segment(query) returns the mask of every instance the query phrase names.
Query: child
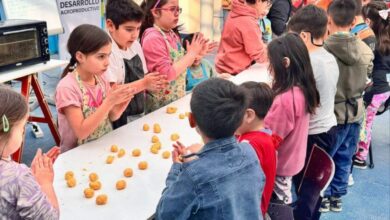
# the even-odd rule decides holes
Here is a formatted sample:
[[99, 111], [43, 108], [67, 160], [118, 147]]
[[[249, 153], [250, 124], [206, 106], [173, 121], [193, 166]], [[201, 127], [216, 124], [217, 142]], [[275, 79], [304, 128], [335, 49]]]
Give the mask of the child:
[[354, 160], [354, 166], [363, 169], [367, 167], [367, 163], [366, 162], [368, 150], [370, 145], [372, 124], [379, 107], [389, 99], [390, 93], [389, 79], [390, 75], [390, 11], [384, 2], [375, 1], [370, 3], [363, 7], [363, 16], [368, 22], [370, 26], [373, 30], [377, 38], [377, 46], [375, 50], [374, 68], [372, 75], [373, 85], [371, 91], [365, 96], [370, 96], [371, 100], [366, 110], [366, 120], [364, 126], [361, 128], [366, 132], [365, 139], [360, 139], [358, 145], [358, 151]]
[[31, 166], [31, 170], [23, 164], [17, 163], [11, 160], [11, 155], [19, 149], [23, 141], [25, 127], [28, 117], [28, 105], [24, 97], [10, 89], [0, 86], [0, 103], [4, 103], [0, 107], [0, 202], [0, 219], [59, 219], [59, 208], [58, 203], [53, 186], [54, 173], [53, 172], [52, 162], [58, 154], [58, 148], [53, 148], [47, 155], [42, 153], [40, 149], [37, 152]]
[[253, 62], [263, 63], [267, 61], [266, 49], [266, 45], [262, 42], [262, 38], [258, 23], [259, 19], [265, 17], [271, 4], [269, 0], [233, 0], [232, 10], [225, 24], [218, 52], [215, 61], [216, 69], [218, 73], [227, 73], [235, 75], [246, 69], [253, 64]]
[[192, 112], [189, 117], [191, 126], [196, 128], [205, 144], [200, 150], [191, 154], [186, 154], [187, 150], [179, 142], [172, 154], [173, 164], [166, 181], [166, 187], [158, 204], [155, 219], [262, 219], [260, 208], [261, 202], [261, 193], [263, 189], [264, 176], [253, 148], [245, 143], [238, 144], [233, 132], [241, 125], [247, 105], [247, 100], [243, 91], [231, 82], [220, 78], [213, 78], [199, 84], [193, 91], [190, 105]]
[[179, 16], [181, 12], [181, 8], [179, 8], [178, 0], [149, 0], [144, 2], [140, 5], [144, 10], [146, 16], [143, 24], [141, 28], [141, 41], [147, 64], [149, 71], [156, 71], [166, 76], [170, 83], [168, 87], [165, 91], [155, 92], [148, 92], [146, 99], [146, 111], [151, 112], [176, 100], [182, 97], [186, 94], [185, 90], [186, 86], [186, 69], [192, 65], [197, 57], [201, 57], [209, 51], [209, 45], [202, 35], [196, 35], [191, 43], [187, 42], [187, 53], [185, 54], [181, 44], [177, 29]]
[[317, 90], [308, 52], [304, 43], [297, 34], [289, 33], [281, 37], [274, 40], [268, 45], [268, 54], [270, 61], [270, 69], [274, 79], [272, 88], [276, 96], [270, 110], [265, 118], [265, 127], [270, 129], [283, 139], [278, 149], [278, 155], [276, 177], [274, 192], [277, 200], [279, 200], [286, 204], [290, 204], [292, 201], [291, 187], [292, 181], [292, 177], [300, 172], [304, 165], [305, 161], [307, 140], [310, 114], [313, 114], [319, 105], [319, 94]]
[[246, 82], [239, 86], [246, 91], [246, 93], [249, 100], [249, 106], [245, 114], [243, 122], [236, 132], [239, 142], [249, 142], [256, 152], [260, 162], [261, 167], [265, 174], [266, 180], [262, 197], [261, 208], [263, 217], [267, 211], [273, 190], [274, 186], [276, 171], [276, 150], [281, 140], [280, 137], [272, 133], [272, 131], [264, 127], [264, 119], [268, 111], [272, 104], [274, 96], [272, 90], [266, 83]]
[[[186, 91], [192, 91], [192, 90], [195, 86], [201, 82], [217, 75], [213, 67], [207, 60], [202, 58], [203, 57], [197, 57], [194, 62], [191, 66], [187, 68], [186, 77]], [[192, 42], [194, 35], [195, 34], [190, 34], [184, 38], [184, 42]], [[184, 49], [187, 50], [186, 44], [184, 44]]]
[[109, 55], [111, 52], [111, 40], [107, 33], [95, 26], [84, 24], [74, 29], [70, 35], [67, 46], [69, 52], [71, 56], [70, 62], [63, 72], [63, 76], [57, 87], [55, 96], [58, 115], [59, 130], [61, 138], [61, 151], [64, 152], [84, 143], [97, 139], [112, 130], [111, 121], [115, 121], [120, 117], [135, 93], [133, 89], [126, 85], [116, 86], [112, 89], [107, 81], [101, 75], [107, 70], [109, 63]]
[[128, 85], [136, 90], [137, 93], [129, 104], [121, 118], [113, 123], [114, 129], [143, 116], [144, 110], [145, 90], [152, 91], [161, 91], [167, 82], [164, 75], [157, 73], [147, 73], [146, 61], [140, 44], [138, 41], [139, 33], [143, 18], [143, 11], [138, 5], [131, 0], [109, 0], [106, 6], [106, 26], [112, 41], [112, 52], [110, 55], [110, 64], [105, 75], [108, 79], [111, 85], [129, 83]]
[[331, 148], [327, 150], [328, 154], [332, 157], [335, 163], [335, 172], [334, 177], [330, 185], [325, 192], [321, 207], [321, 211], [326, 211], [331, 210], [337, 212], [342, 211], [342, 204], [341, 197], [347, 194], [348, 179], [352, 162], [352, 158], [355, 152], [359, 134], [359, 129], [364, 110], [362, 97], [362, 93], [366, 85], [366, 76], [371, 73], [373, 56], [371, 49], [362, 41], [356, 36], [350, 33], [350, 30], [354, 24], [356, 8], [356, 4], [354, 0], [334, 0], [330, 5], [328, 9], [328, 28], [330, 35], [325, 42], [324, 48], [335, 56], [340, 70], [335, 99], [335, 111], [337, 122], [337, 126], [333, 129], [334, 137], [334, 141]]
[[351, 33], [357, 35], [359, 39], [360, 39], [364, 42], [370, 47], [373, 52], [375, 48], [375, 46], [376, 40], [375, 35], [372, 29], [364, 22], [362, 14], [362, 0], [355, 0], [356, 4], [356, 12], [355, 16], [356, 18], [356, 22], [355, 26], [351, 29]]
[[[316, 85], [319, 92], [321, 105], [317, 109], [315, 113], [310, 116], [307, 146], [306, 160], [307, 160], [314, 144], [326, 150], [331, 148], [333, 144], [332, 127], [337, 125], [336, 117], [334, 113], [334, 104], [339, 74], [339, 69], [335, 57], [323, 48], [324, 41], [327, 31], [328, 17], [324, 10], [313, 5], [309, 5], [297, 11], [295, 15], [290, 20], [288, 26], [288, 30], [298, 33], [308, 49], [309, 53]], [[308, 204], [309, 202], [300, 195], [307, 195], [304, 191], [311, 189], [309, 188], [301, 188], [301, 192], [298, 196], [298, 201], [297, 206], [303, 205], [302, 207], [310, 206], [310, 210], [305, 210], [305, 214], [301, 208], [295, 210], [301, 210], [295, 217], [297, 219], [311, 219], [314, 214], [318, 209], [314, 206], [317, 204]], [[300, 183], [303, 173], [301, 172], [296, 178], [296, 182]]]
[[262, 36], [262, 39], [265, 44], [267, 44], [271, 42], [272, 40], [272, 31], [271, 22], [267, 17], [263, 17], [265, 18], [259, 19], [259, 23]]

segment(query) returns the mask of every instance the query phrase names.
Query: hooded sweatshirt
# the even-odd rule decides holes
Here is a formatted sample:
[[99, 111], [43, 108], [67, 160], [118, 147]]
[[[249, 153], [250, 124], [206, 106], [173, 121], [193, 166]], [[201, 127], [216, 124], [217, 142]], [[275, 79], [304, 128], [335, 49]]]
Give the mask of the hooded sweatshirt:
[[374, 56], [371, 49], [355, 35], [343, 33], [337, 33], [330, 36], [326, 41], [324, 47], [327, 50], [336, 57], [337, 62], [339, 66], [339, 79], [337, 85], [337, 90], [335, 98], [335, 113], [338, 124], [354, 123], [360, 121], [362, 118], [364, 109], [362, 95], [366, 85], [366, 77], [371, 74], [373, 65], [372, 63]]
[[256, 10], [248, 5], [244, 4], [244, 0], [234, 0], [232, 4], [232, 10], [228, 17], [223, 30], [221, 43], [218, 52], [216, 59], [216, 68], [219, 73], [229, 73], [234, 75], [241, 72], [250, 66], [254, 62], [265, 62], [267, 59], [267, 53], [266, 46], [262, 41], [261, 31], [258, 22], [258, 15]]

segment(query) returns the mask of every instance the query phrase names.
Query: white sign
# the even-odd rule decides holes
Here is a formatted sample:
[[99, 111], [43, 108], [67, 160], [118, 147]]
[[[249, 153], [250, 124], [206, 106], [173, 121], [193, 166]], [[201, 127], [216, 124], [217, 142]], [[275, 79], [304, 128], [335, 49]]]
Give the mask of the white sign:
[[70, 34], [76, 27], [82, 24], [91, 24], [96, 26], [101, 27], [101, 21], [102, 17], [101, 8], [101, 0], [57, 0], [58, 9], [64, 29], [64, 34], [59, 34], [59, 51], [60, 59], [65, 60], [70, 60], [70, 54], [68, 53], [66, 45]]

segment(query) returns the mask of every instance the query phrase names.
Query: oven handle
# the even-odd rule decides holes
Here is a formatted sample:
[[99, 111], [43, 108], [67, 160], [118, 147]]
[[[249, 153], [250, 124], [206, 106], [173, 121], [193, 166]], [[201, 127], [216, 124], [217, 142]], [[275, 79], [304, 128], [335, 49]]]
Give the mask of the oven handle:
[[3, 32], [3, 35], [8, 35], [13, 34], [26, 32], [30, 31], [34, 31], [37, 29], [35, 28], [28, 28], [30, 29], [25, 29], [21, 30], [11, 31]]

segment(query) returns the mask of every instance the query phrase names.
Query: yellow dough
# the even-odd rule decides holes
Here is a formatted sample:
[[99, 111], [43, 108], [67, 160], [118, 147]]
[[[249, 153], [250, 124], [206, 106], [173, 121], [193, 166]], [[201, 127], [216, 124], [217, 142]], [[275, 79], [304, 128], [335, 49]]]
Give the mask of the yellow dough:
[[152, 146], [152, 147], [157, 149], [158, 150], [162, 149], [161, 148], [161, 142], [156, 142], [158, 143], [154, 143]]
[[169, 151], [165, 151], [162, 153], [162, 157], [165, 159], [171, 158], [170, 157], [171, 153]]
[[65, 180], [67, 180], [73, 178], [74, 178], [74, 173], [71, 171], [67, 171], [65, 174]]
[[176, 141], [180, 138], [179, 134], [175, 133], [171, 135], [171, 139], [172, 141]]
[[157, 148], [152, 146], [150, 149], [151, 153], [156, 154], [158, 154], [158, 150], [160, 149]]
[[155, 123], [157, 124], [154, 124], [153, 129], [154, 133], [160, 133], [161, 132], [161, 128], [159, 124]]
[[121, 148], [118, 153], [118, 158], [120, 158], [124, 156], [126, 152], [125, 151], [123, 148]]
[[154, 135], [152, 137], [152, 141], [151, 139], [152, 143], [156, 143], [160, 141], [159, 140], [158, 136]]
[[146, 161], [142, 161], [138, 164], [138, 168], [141, 170], [146, 170], [148, 167], [148, 163]]
[[104, 205], [106, 204], [108, 199], [107, 195], [103, 194], [99, 195], [96, 197], [96, 204], [99, 205]]
[[146, 131], [148, 131], [150, 128], [148, 124], [144, 124], [143, 126], [143, 130]]
[[133, 174], [133, 170], [130, 168], [126, 168], [124, 171], [124, 176], [127, 177], [132, 177]]
[[141, 150], [139, 149], [135, 149], [132, 151], [132, 155], [135, 157], [137, 157], [141, 155]]
[[109, 155], [106, 160], [107, 165], [108, 164], [112, 164], [114, 160], [115, 157], [111, 155]]
[[76, 186], [76, 179], [72, 178], [69, 178], [67, 181], [67, 186], [70, 188], [72, 188]]
[[116, 187], [117, 190], [122, 190], [126, 188], [126, 181], [124, 180], [119, 180], [118, 182], [117, 180]]
[[94, 182], [98, 180], [98, 175], [95, 173], [91, 173], [89, 176], [89, 180], [92, 182]]
[[101, 182], [100, 181], [96, 181], [94, 182], [90, 182], [89, 184], [90, 188], [94, 189], [92, 190], [97, 190], [101, 189]]
[[166, 113], [171, 114], [172, 114], [176, 113], [177, 109], [177, 107], [169, 106], [168, 106], [166, 110]]
[[84, 191], [84, 196], [87, 198], [92, 198], [94, 195], [94, 190], [90, 188], [86, 188]]
[[191, 112], [186, 112], [185, 115], [187, 117], [189, 117], [190, 113]]
[[116, 145], [112, 145], [111, 148], [111, 152], [115, 153], [116, 152], [118, 151], [118, 146]]
[[183, 119], [187, 116], [185, 114], [181, 113], [180, 115], [179, 113], [179, 118], [182, 119]]

